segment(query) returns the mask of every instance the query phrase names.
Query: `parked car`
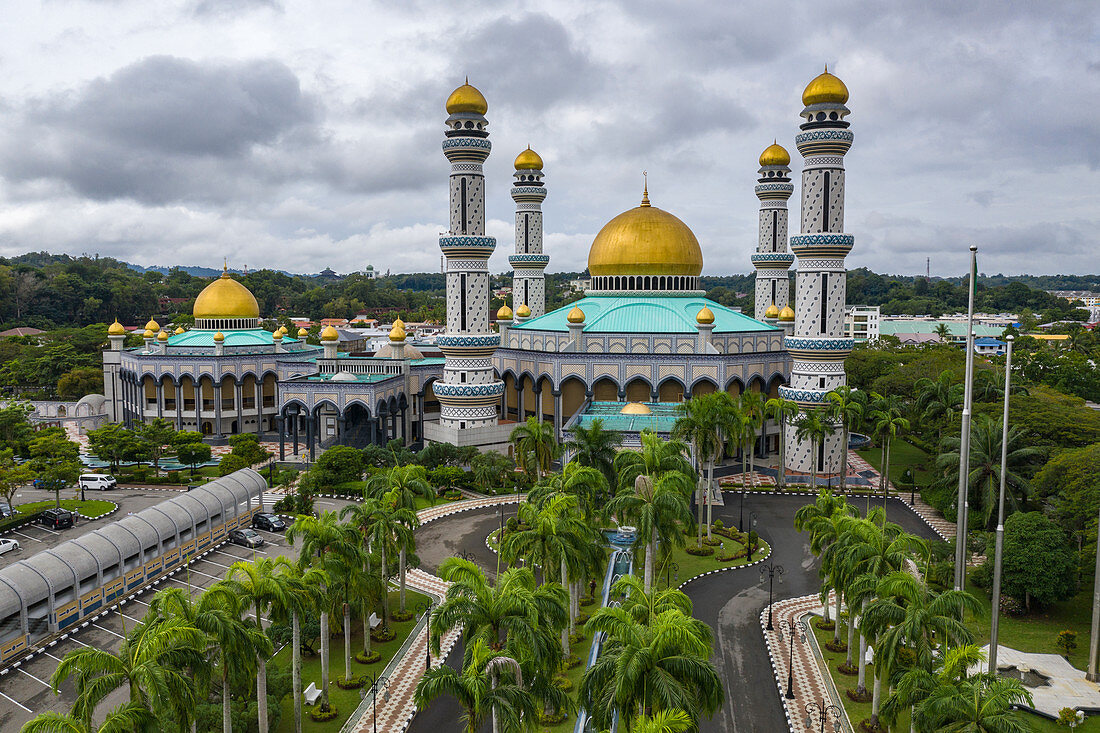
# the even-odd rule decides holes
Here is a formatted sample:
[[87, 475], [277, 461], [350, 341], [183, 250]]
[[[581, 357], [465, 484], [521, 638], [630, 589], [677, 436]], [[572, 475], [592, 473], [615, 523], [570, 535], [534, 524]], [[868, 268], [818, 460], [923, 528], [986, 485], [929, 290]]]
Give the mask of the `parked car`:
[[0, 555], [1, 555], [13, 550], [18, 552], [21, 548], [20, 543], [16, 540], [7, 538], [0, 538]]
[[9, 503], [4, 502], [0, 502], [0, 519], [5, 519], [14, 516], [14, 512]]
[[54, 529], [63, 529], [73, 527], [75, 523], [73, 513], [65, 509], [51, 508], [45, 510], [39, 514], [38, 523], [46, 527]]
[[252, 524], [253, 528], [259, 529], [272, 532], [284, 532], [287, 528], [285, 522], [278, 515], [270, 513], [259, 513], [253, 516]]
[[237, 529], [230, 531], [228, 537], [229, 541], [235, 544], [250, 548], [256, 548], [262, 546], [265, 542], [262, 536], [254, 530], [245, 528], [247, 529]]
[[110, 490], [117, 488], [117, 481], [113, 476], [106, 474], [84, 474], [79, 477], [78, 484], [80, 489], [99, 490]]

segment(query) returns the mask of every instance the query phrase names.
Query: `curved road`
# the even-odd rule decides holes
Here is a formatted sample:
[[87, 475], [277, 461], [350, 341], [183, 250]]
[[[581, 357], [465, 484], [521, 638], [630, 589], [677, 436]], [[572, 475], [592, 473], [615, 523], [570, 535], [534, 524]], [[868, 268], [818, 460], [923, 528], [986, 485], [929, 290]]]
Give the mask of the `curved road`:
[[[711, 575], [689, 583], [683, 589], [694, 603], [694, 614], [714, 629], [715, 652], [712, 659], [725, 685], [725, 703], [711, 720], [701, 722], [700, 733], [769, 733], [785, 730], [787, 725], [758, 619], [768, 602], [768, 584], [760, 581], [759, 566]], [[813, 499], [805, 496], [746, 496], [744, 504], [745, 521], [753, 510], [758, 513], [757, 532], [774, 547], [770, 561], [784, 566], [783, 582], [775, 586], [775, 601], [815, 592], [819, 586], [815, 558], [811, 555], [806, 537], [792, 528], [796, 510]], [[478, 510], [430, 523], [417, 531], [417, 544], [423, 567], [433, 573], [441, 561], [464, 550], [472, 553], [476, 562], [491, 573], [496, 569], [496, 555], [485, 547], [484, 537], [500, 523], [499, 510]], [[460, 730], [461, 709], [453, 697], [441, 698], [413, 719], [408, 733], [449, 733]], [[899, 523], [906, 530], [926, 538], [937, 538], [933, 531], [901, 502], [892, 498], [887, 510], [889, 520]], [[728, 526], [736, 526], [739, 512], [738, 493], [725, 493], [726, 507], [714, 507], [714, 514]], [[446, 660], [451, 667], [459, 668], [461, 657], [461, 643]]]

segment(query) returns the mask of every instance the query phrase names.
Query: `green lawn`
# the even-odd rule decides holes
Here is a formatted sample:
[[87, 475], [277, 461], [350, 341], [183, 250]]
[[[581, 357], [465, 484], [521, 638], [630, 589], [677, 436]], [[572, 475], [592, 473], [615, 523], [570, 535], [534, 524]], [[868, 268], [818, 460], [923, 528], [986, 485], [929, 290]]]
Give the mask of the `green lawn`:
[[[931, 467], [934, 459], [922, 450], [903, 440], [895, 440], [891, 443], [890, 452], [890, 477], [892, 482], [896, 483], [902, 476], [907, 467], [913, 467], [914, 476], [918, 485], [926, 485], [931, 477]], [[880, 447], [873, 447], [856, 452], [879, 471], [882, 472], [882, 453]], [[922, 465], [926, 468], [917, 468]]]
[[[331, 703], [337, 707], [339, 714], [336, 719], [323, 723], [316, 723], [309, 718], [310, 706], [303, 705], [303, 731], [318, 733], [337, 732], [361, 702], [360, 690], [343, 690], [336, 683], [337, 678], [344, 675], [345, 666], [343, 634], [336, 634], [331, 638], [330, 647], [329, 691]], [[399, 649], [420, 617], [415, 617], [408, 622], [391, 622], [390, 626], [396, 633], [396, 637], [390, 642], [372, 642], [371, 649], [380, 653], [381, 659], [374, 664], [364, 665], [352, 660], [352, 675], [367, 674], [380, 674]], [[321, 676], [320, 654], [312, 656], [302, 655], [302, 690], [306, 689], [312, 681], [320, 688]], [[287, 733], [294, 730], [292, 694], [287, 696], [281, 703], [282, 716], [277, 731]], [[362, 622], [352, 619], [352, 655], [362, 651]], [[429, 601], [428, 597], [408, 589], [406, 595], [406, 609], [414, 609], [419, 603]], [[289, 669], [291, 662], [291, 649], [287, 645], [276, 655], [272, 661]], [[397, 610], [399, 593], [395, 590], [390, 593], [391, 612]]]
[[[704, 573], [722, 568], [742, 566], [750, 562], [747, 557], [727, 562], [717, 561], [716, 556], [725, 552], [734, 552], [744, 549], [744, 543], [714, 534], [714, 538], [722, 541], [722, 547], [715, 546], [715, 554], [707, 556], [696, 556], [687, 553], [686, 547], [695, 546], [696, 534], [690, 536], [685, 538], [687, 546], [674, 549], [670, 557], [657, 563], [655, 583], [659, 587], [666, 587], [669, 583], [673, 587]], [[751, 561], [755, 562], [770, 554], [770, 546], [761, 539]], [[639, 564], [635, 569], [636, 574], [641, 578], [644, 569], [641, 565], [644, 561], [644, 553], [638, 559]], [[671, 562], [679, 568], [674, 570], [669, 578], [669, 570], [672, 569]]]
[[[564, 676], [572, 682], [573, 687], [569, 694], [576, 700], [579, 689], [580, 681], [586, 668], [588, 656], [592, 645], [592, 639], [590, 634], [584, 642], [572, 645], [572, 652], [581, 658], [581, 664], [565, 672]], [[550, 726], [541, 726], [539, 729], [541, 733], [568, 733], [573, 731], [577, 717], [575, 713], [567, 716], [565, 720], [558, 724]], [[581, 610], [590, 614], [598, 608], [597, 603], [592, 605]]]
[[[91, 500], [83, 501], [62, 499], [60, 503], [62, 508], [78, 512], [86, 517], [97, 518], [116, 508], [116, 504], [110, 501], [102, 500]], [[56, 506], [56, 501], [51, 499], [40, 501], [30, 502], [16, 505], [13, 509], [19, 513], [27, 515], [36, 513]]]

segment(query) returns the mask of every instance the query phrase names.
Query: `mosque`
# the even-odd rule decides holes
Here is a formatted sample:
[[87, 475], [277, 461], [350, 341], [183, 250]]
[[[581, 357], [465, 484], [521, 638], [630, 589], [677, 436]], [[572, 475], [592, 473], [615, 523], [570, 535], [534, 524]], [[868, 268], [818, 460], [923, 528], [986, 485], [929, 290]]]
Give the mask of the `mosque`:
[[[160, 417], [214, 438], [248, 431], [280, 440], [283, 459], [304, 440], [309, 454], [332, 443], [362, 445], [394, 439], [447, 442], [506, 452], [514, 424], [530, 416], [553, 423], [560, 438], [573, 425], [587, 425], [598, 418], [633, 444], [642, 430], [671, 431], [677, 402], [721, 389], [736, 395], [748, 389], [793, 400], [803, 411], [825, 403], [827, 391], [845, 383], [843, 364], [853, 342], [843, 336], [846, 271], [844, 261], [854, 239], [844, 232], [844, 156], [852, 142], [845, 84], [827, 70], [806, 86], [796, 146], [802, 156], [800, 234], [788, 236], [788, 200], [794, 193], [788, 152], [775, 142], [762, 152], [755, 191], [760, 201], [758, 245], [750, 259], [756, 270], [754, 318], [705, 298], [699, 280], [703, 265], [700, 243], [684, 221], [652, 204], [645, 186], [639, 205], [612, 218], [594, 238], [587, 261], [592, 284], [580, 301], [546, 313], [542, 203], [547, 194], [542, 158], [528, 147], [514, 159], [515, 251], [508, 259], [514, 273], [513, 307], [504, 306], [491, 318], [489, 260], [497, 245], [486, 233], [484, 163], [491, 151], [485, 98], [475, 87], [464, 83], [447, 99], [443, 152], [449, 162], [449, 231], [440, 237], [446, 281], [446, 326], [436, 343], [444, 358], [426, 358], [396, 321], [387, 345], [372, 357], [338, 354], [335, 329], [324, 329], [320, 347], [305, 344], [304, 334], [260, 329], [256, 298], [225, 272], [195, 300], [195, 328], [168, 333], [150, 320], [141, 348], [123, 349], [124, 329], [115, 322], [104, 357], [105, 389], [111, 419], [131, 424]], [[844, 453], [837, 434], [817, 449], [787, 431], [789, 470], [826, 475], [839, 472]], [[779, 426], [763, 425], [756, 448], [760, 456], [778, 448]], [[794, 295], [789, 294], [789, 269], [797, 263]]]

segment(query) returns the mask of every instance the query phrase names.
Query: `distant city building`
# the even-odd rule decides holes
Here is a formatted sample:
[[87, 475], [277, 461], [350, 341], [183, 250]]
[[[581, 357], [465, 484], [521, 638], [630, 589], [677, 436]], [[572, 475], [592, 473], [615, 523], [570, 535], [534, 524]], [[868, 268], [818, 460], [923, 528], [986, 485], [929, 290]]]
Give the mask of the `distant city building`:
[[368, 265], [365, 269], [361, 274], [367, 279], [377, 279], [377, 273], [372, 265]]
[[342, 277], [330, 268], [327, 267], [319, 273], [316, 277], [327, 280], [338, 280]]
[[569, 286], [572, 291], [582, 292], [591, 288], [592, 282], [591, 278], [579, 278], [577, 279], [573, 279], [569, 281]]
[[43, 330], [31, 327], [17, 327], [0, 332], [0, 337], [32, 336], [36, 336], [45, 333]]
[[846, 307], [844, 325], [845, 337], [854, 339], [857, 343], [876, 340], [879, 336], [880, 306], [869, 306], [855, 305]]
[[1100, 293], [1092, 291], [1081, 291], [1060, 290], [1056, 291], [1046, 291], [1050, 294], [1071, 301], [1080, 300], [1086, 308], [1095, 308], [1100, 307]]
[[[959, 345], [965, 344], [967, 325], [966, 319], [897, 318], [881, 317], [879, 325], [880, 336], [893, 336], [899, 339], [902, 344], [911, 344], [932, 343], [940, 341], [937, 331], [941, 324], [947, 326], [949, 342]], [[974, 329], [976, 337], [999, 337], [1003, 332], [1003, 327], [985, 325], [975, 322]]]
[[1004, 354], [1006, 350], [1006, 343], [997, 338], [989, 337], [976, 338], [974, 344], [974, 349], [976, 354], [985, 356], [996, 355], [1000, 356]]

